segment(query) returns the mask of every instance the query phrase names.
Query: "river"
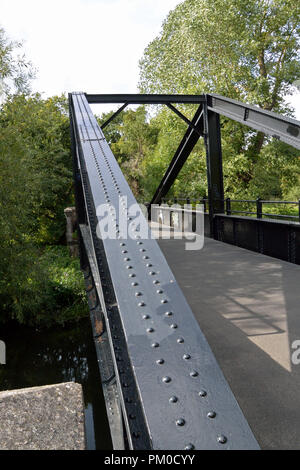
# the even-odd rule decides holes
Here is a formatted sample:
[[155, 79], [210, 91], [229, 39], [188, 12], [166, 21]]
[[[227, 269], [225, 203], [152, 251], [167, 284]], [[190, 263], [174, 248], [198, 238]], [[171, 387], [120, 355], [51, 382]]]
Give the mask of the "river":
[[72, 327], [64, 327], [46, 330], [42, 330], [11, 324], [4, 327], [0, 325], [0, 339], [6, 342], [6, 365], [0, 365], [0, 390], [8, 390], [73, 381], [82, 384], [85, 406], [85, 416], [87, 447], [90, 450], [111, 450], [112, 446], [96, 356], [90, 322], [87, 318], [82, 320]]

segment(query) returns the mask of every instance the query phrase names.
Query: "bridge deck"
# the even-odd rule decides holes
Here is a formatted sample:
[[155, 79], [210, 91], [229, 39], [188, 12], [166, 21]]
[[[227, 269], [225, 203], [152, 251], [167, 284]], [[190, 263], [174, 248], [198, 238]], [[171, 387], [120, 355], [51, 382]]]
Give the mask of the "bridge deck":
[[294, 340], [300, 339], [300, 309], [299, 305], [300, 267], [295, 265], [207, 238], [203, 249], [198, 251], [185, 251], [184, 246], [185, 240], [159, 240], [159, 244], [205, 335], [228, 382], [262, 448], [293, 449], [300, 449], [300, 365], [292, 365], [291, 355], [295, 351], [290, 347]]

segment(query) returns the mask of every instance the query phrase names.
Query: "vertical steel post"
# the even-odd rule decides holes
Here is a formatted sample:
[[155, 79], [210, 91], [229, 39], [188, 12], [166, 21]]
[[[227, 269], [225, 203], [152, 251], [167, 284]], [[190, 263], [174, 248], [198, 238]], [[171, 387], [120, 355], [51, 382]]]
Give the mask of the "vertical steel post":
[[210, 231], [210, 236], [215, 239], [217, 236], [214, 229], [214, 214], [219, 213], [224, 213], [224, 192], [223, 181], [222, 158], [221, 138], [220, 119], [218, 114], [208, 109], [207, 106], [212, 106], [211, 97], [207, 95], [207, 103], [204, 103], [205, 140], [207, 168], [208, 194], [209, 209]]
[[226, 213], [227, 215], [231, 215], [231, 201], [229, 197], [227, 198], [226, 199]]
[[262, 218], [262, 204], [260, 196], [259, 198], [257, 198], [256, 202], [256, 206], [257, 218]]

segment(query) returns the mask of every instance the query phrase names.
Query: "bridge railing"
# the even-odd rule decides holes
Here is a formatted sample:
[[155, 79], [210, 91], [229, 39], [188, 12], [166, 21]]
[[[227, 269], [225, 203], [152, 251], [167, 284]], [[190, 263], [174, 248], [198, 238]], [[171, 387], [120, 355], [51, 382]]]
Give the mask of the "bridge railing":
[[[252, 216], [258, 218], [263, 218], [263, 217], [287, 220], [298, 222], [300, 222], [300, 199], [297, 201], [264, 200], [259, 197], [255, 200], [241, 199], [233, 199], [229, 197], [221, 201], [225, 203], [224, 210], [225, 215], [242, 214], [246, 216]], [[177, 204], [183, 205], [186, 204], [190, 205], [203, 204], [204, 212], [207, 213], [209, 206], [209, 202], [208, 198], [192, 198], [188, 196], [179, 196], [181, 197], [162, 198], [162, 203]], [[283, 206], [283, 208], [279, 213], [269, 212], [263, 212], [263, 206], [269, 206], [274, 207], [279, 206]], [[270, 207], [265, 210], [272, 210]], [[291, 206], [289, 210], [286, 206]], [[287, 213], [282, 212], [287, 210]]]

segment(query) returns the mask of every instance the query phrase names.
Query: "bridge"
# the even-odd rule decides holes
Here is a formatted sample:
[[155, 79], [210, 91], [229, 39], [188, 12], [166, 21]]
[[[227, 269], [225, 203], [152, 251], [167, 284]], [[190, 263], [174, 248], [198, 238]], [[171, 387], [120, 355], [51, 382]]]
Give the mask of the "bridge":
[[[300, 277], [298, 265], [300, 258], [300, 224], [295, 222], [272, 221], [258, 217], [246, 217], [230, 214], [224, 200], [220, 119], [221, 114], [300, 149], [300, 126], [298, 121], [215, 95], [93, 95], [77, 92], [69, 94], [72, 150], [81, 265], [85, 277], [93, 332], [114, 449], [220, 449], [299, 448], [298, 437], [300, 418], [298, 408], [299, 371], [291, 359], [291, 341], [300, 339], [297, 293]], [[149, 216], [153, 209], [158, 219], [149, 228], [147, 215], [137, 203], [105, 138], [103, 130], [128, 104], [164, 104], [187, 123], [187, 130], [148, 208]], [[168, 208], [162, 202], [199, 138], [204, 138], [207, 159], [208, 211], [202, 214], [202, 232], [206, 237], [202, 250], [184, 250], [184, 241], [175, 235], [182, 230], [182, 223], [177, 230]], [[90, 108], [90, 103], [121, 103], [119, 110], [100, 128]], [[199, 107], [191, 121], [178, 110], [175, 103], [194, 103]], [[192, 207], [185, 211], [192, 234], [197, 211]], [[173, 234], [173, 239], [155, 239], [154, 231], [162, 232], [167, 229]]]

